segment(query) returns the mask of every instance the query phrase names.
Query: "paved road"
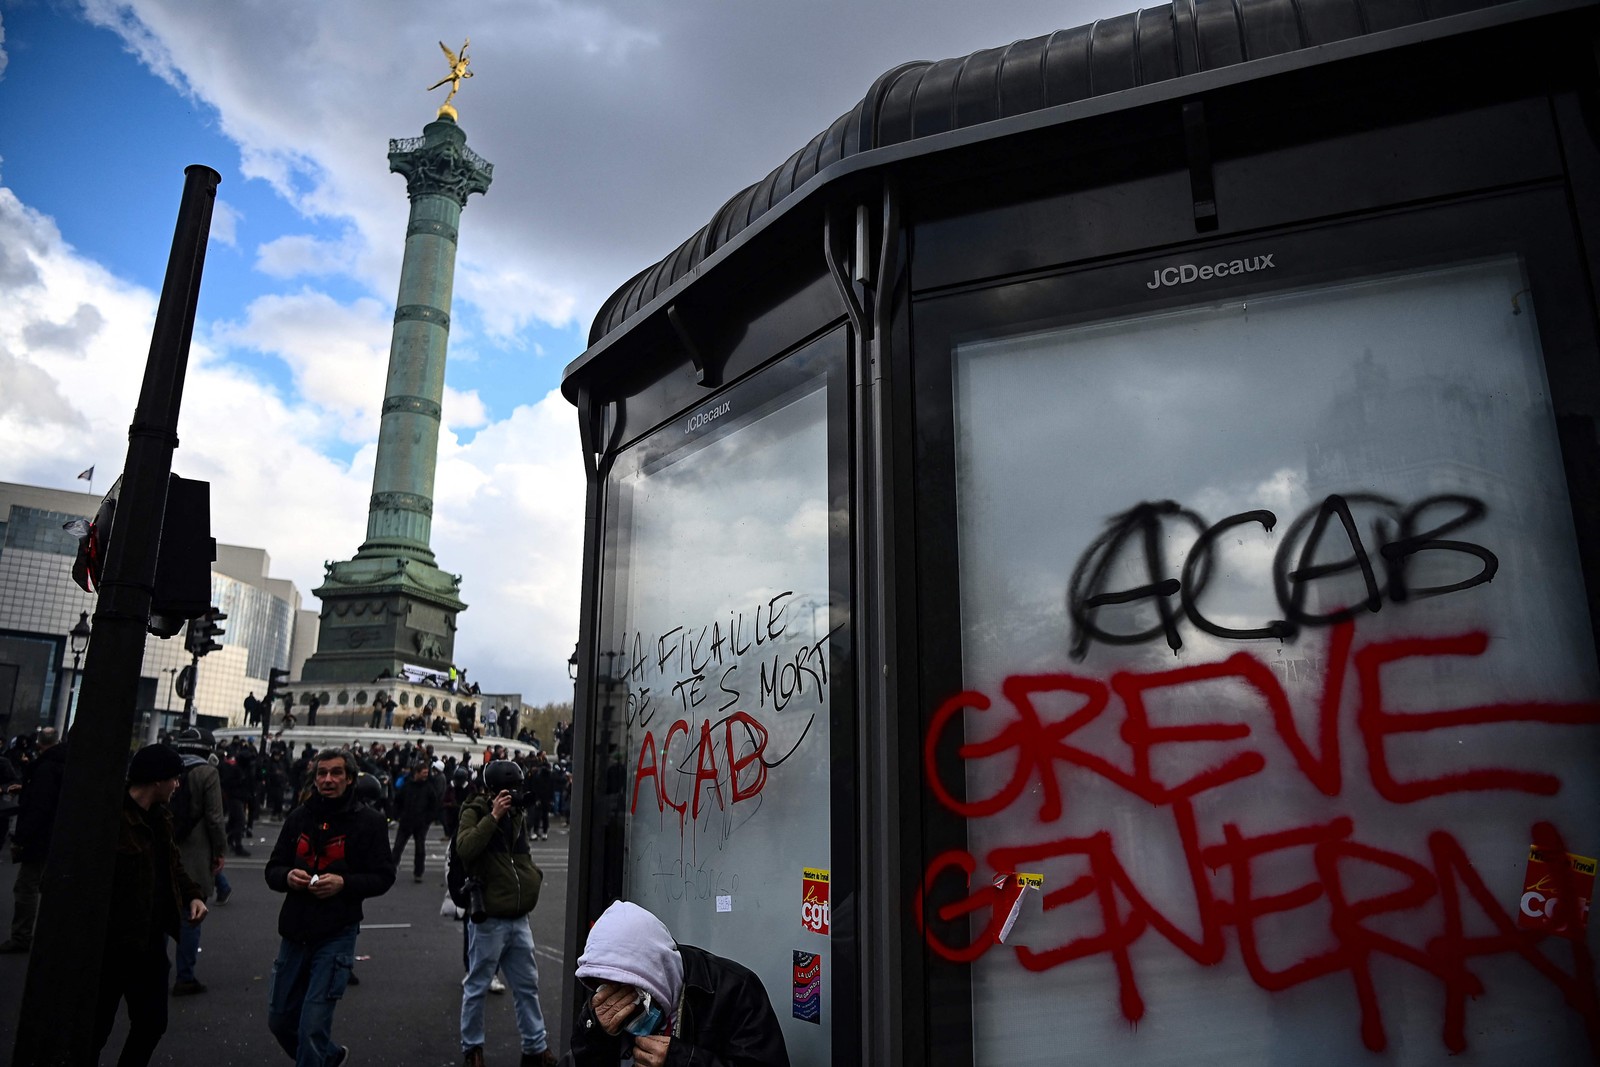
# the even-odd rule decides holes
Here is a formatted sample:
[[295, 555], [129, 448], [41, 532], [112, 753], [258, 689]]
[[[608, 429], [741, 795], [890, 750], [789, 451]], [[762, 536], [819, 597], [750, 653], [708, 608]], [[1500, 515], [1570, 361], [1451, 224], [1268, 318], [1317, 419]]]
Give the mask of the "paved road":
[[[393, 889], [386, 896], [367, 901], [356, 970], [360, 985], [349, 990], [335, 1015], [334, 1039], [350, 1046], [356, 1067], [456, 1065], [461, 1062], [458, 1039], [463, 925], [441, 916], [445, 840], [436, 828], [430, 839], [425, 881], [413, 883], [409, 847]], [[209, 988], [205, 994], [171, 999], [170, 1026], [153, 1062], [174, 1067], [280, 1067], [289, 1062], [266, 1029], [267, 984], [277, 947], [276, 919], [280, 896], [267, 888], [261, 872], [278, 828], [263, 822], [250, 858], [228, 858], [234, 894], [225, 907], [214, 907], [204, 926], [198, 977]], [[553, 1047], [562, 1050], [566, 1028], [563, 995], [570, 971], [561, 958], [567, 875], [567, 836], [554, 826], [550, 841], [533, 842], [534, 859], [546, 875], [533, 925], [545, 1018]], [[0, 955], [0, 1064], [10, 1062], [26, 967], [25, 956]], [[511, 996], [488, 997], [486, 1058], [490, 1067], [517, 1063], [519, 1048]], [[9, 931], [15, 864], [0, 862], [0, 932]], [[114, 1062], [126, 1025], [120, 1020], [106, 1051], [105, 1062]], [[68, 990], [62, 995], [89, 996], [88, 990]]]

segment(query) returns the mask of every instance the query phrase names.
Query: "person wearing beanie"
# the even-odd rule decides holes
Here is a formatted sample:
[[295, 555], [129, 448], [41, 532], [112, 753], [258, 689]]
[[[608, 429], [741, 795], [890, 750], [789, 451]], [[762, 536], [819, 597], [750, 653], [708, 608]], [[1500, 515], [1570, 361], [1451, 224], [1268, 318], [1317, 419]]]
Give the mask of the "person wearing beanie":
[[667, 1064], [709, 1063], [737, 1067], [788, 1067], [789, 1059], [778, 1020], [760, 978], [743, 965], [690, 945], [678, 945], [665, 925], [654, 914], [631, 902], [616, 901], [599, 917], [589, 934], [575, 974], [591, 991], [569, 1049], [577, 1067], [615, 1067], [628, 1054], [637, 1067], [663, 1067]]
[[147, 1065], [167, 1027], [167, 939], [179, 937], [180, 917], [197, 924], [208, 914], [201, 889], [184, 871], [173, 836], [171, 815], [167, 805], [184, 771], [183, 757], [172, 747], [158, 743], [141, 749], [130, 762], [111, 891], [111, 902], [96, 1010], [96, 1050], [103, 1050], [113, 1029], [118, 1007], [125, 999], [130, 1027], [118, 1061], [119, 1067]]

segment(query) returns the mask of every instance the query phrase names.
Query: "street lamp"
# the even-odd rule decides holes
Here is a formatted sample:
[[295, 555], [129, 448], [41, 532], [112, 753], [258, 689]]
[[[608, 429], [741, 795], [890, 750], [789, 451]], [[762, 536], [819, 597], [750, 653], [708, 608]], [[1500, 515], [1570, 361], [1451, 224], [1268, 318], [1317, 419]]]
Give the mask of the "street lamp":
[[79, 674], [80, 659], [86, 651], [92, 635], [92, 627], [89, 622], [87, 612], [82, 611], [78, 622], [69, 632], [69, 643], [73, 658], [72, 674], [66, 699], [58, 713], [56, 727], [58, 737], [65, 738]]

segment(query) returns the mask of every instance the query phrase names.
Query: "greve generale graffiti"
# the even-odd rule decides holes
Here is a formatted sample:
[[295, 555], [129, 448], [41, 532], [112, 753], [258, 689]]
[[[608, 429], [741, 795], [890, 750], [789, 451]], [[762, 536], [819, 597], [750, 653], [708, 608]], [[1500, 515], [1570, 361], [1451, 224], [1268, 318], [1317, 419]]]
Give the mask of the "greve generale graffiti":
[[[1003, 680], [999, 700], [977, 690], [954, 694], [932, 714], [924, 746], [926, 782], [938, 805], [972, 821], [1032, 809], [1044, 831], [1034, 844], [993, 849], [983, 860], [991, 872], [1035, 871], [1042, 862], [1073, 858], [1084, 873], [1043, 893], [1045, 911], [1081, 903], [1099, 917], [1094, 931], [1056, 945], [1016, 944], [1010, 949], [1024, 969], [1043, 972], [1093, 957], [1110, 957], [1116, 976], [1118, 1009], [1133, 1024], [1147, 1013], [1130, 949], [1152, 932], [1202, 967], [1221, 963], [1231, 927], [1244, 968], [1258, 987], [1275, 993], [1342, 972], [1355, 985], [1362, 1042], [1376, 1052], [1389, 1045], [1374, 963], [1385, 956], [1440, 984], [1441, 1042], [1451, 1053], [1466, 1050], [1468, 1002], [1486, 991], [1472, 964], [1482, 956], [1520, 956], [1587, 1025], [1592, 1049], [1600, 1054], [1600, 1011], [1593, 960], [1575, 912], [1578, 895], [1568, 866], [1554, 863], [1550, 930], [1568, 931], [1569, 967], [1540, 947], [1550, 933], [1519, 929], [1514, 901], [1497, 901], [1449, 827], [1426, 832], [1426, 855], [1410, 856], [1362, 842], [1356, 820], [1331, 808], [1326, 819], [1248, 835], [1230, 821], [1205, 836], [1196, 813], [1197, 801], [1259, 775], [1298, 776], [1329, 799], [1343, 794], [1340, 713], [1353, 686], [1354, 726], [1376, 796], [1396, 807], [1457, 793], [1556, 795], [1563, 785], [1556, 775], [1525, 767], [1467, 767], [1430, 775], [1408, 773], [1403, 760], [1391, 759], [1391, 742], [1459, 728], [1512, 722], [1561, 729], [1600, 723], [1600, 704], [1509, 702], [1435, 710], [1392, 708], [1384, 695], [1384, 671], [1395, 664], [1484, 654], [1491, 638], [1479, 631], [1360, 642], [1355, 616], [1424, 595], [1458, 594], [1492, 579], [1499, 561], [1487, 547], [1452, 537], [1485, 514], [1483, 502], [1461, 495], [1436, 496], [1408, 506], [1377, 496], [1330, 497], [1294, 521], [1276, 554], [1272, 576], [1282, 617], [1243, 630], [1220, 626], [1205, 616], [1203, 591], [1219, 534], [1250, 522], [1273, 530], [1272, 512], [1251, 511], [1208, 525], [1173, 502], [1147, 503], [1116, 516], [1083, 556], [1071, 580], [1072, 653], [1080, 659], [1091, 642], [1131, 644], [1163, 639], [1176, 653], [1185, 624], [1228, 638], [1292, 640], [1306, 628], [1326, 628], [1326, 670], [1310, 736], [1303, 735], [1284, 687], [1263, 659], [1242, 650], [1219, 662], [1099, 677], [1067, 672], [1014, 675]], [[1119, 843], [1110, 832], [1051, 837], [1047, 829], [1065, 813], [1065, 785], [1073, 775], [1093, 775], [1169, 816], [1182, 846], [1198, 928], [1186, 929], [1142, 894], [1119, 858]], [[971, 962], [998, 948], [1010, 901], [969, 852], [956, 848], [929, 862], [913, 911], [932, 951], [950, 961]], [[1151, 697], [1202, 686], [1218, 708], [1246, 709], [1247, 720], [1158, 725], [1149, 711]], [[1327, 917], [1322, 949], [1288, 960], [1270, 934], [1276, 925], [1313, 906]], [[965, 796], [940, 774], [940, 754], [953, 746], [961, 762], [1012, 770], [991, 796]], [[1412, 588], [1407, 565], [1422, 552], [1461, 553], [1474, 573], [1444, 587]], [[1178, 745], [1227, 744], [1227, 756], [1197, 772], [1176, 778], [1158, 773], [1152, 755]], [[1307, 588], [1326, 577], [1355, 574], [1367, 593], [1359, 605], [1322, 612], [1308, 610]], [[1141, 632], [1113, 632], [1096, 622], [1099, 606], [1153, 600], [1159, 621]], [[1105, 715], [1116, 715], [1126, 757], [1113, 759], [1074, 737]], [[1112, 562], [1127, 546], [1138, 550], [1150, 581], [1132, 589], [1106, 589]], [[1164, 523], [1188, 523], [1199, 535], [1175, 577], [1162, 552]], [[1306, 880], [1289, 891], [1256, 892], [1256, 871], [1301, 862]], [[1388, 873], [1395, 889], [1366, 897], [1348, 888], [1359, 865]], [[1569, 847], [1556, 825], [1542, 821], [1529, 829], [1536, 848], [1560, 857]], [[1383, 919], [1401, 914], [1432, 935], [1413, 944], [1382, 932]], [[1385, 515], [1368, 540], [1352, 517], [1352, 502]], [[975, 741], [961, 739], [964, 712], [990, 723]], [[1041, 713], [1045, 700], [1074, 707], [1063, 719]]]

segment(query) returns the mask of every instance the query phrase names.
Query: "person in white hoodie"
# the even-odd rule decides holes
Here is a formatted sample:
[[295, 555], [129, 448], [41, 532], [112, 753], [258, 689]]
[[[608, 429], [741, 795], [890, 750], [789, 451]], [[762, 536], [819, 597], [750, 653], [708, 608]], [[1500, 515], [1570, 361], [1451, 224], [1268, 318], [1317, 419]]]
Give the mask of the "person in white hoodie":
[[577, 1067], [614, 1067], [629, 1053], [637, 1067], [788, 1067], [790, 1061], [776, 1015], [761, 980], [745, 966], [701, 949], [676, 943], [667, 927], [654, 914], [632, 903], [619, 900], [606, 909], [590, 931], [575, 973], [592, 992], [569, 1048]]

